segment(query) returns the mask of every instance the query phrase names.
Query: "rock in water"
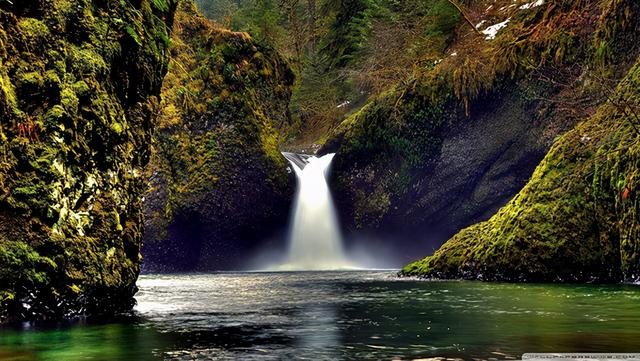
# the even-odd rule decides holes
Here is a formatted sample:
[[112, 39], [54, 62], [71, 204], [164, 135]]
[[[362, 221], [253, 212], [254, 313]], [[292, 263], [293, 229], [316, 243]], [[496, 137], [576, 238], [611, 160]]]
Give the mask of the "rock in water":
[[148, 161], [148, 152], [162, 81], [167, 69], [169, 35], [176, 0], [139, 1], [133, 2], [80, 0], [76, 1], [25, 0], [0, 3], [0, 320], [49, 319], [76, 314], [109, 314], [131, 308], [141, 261], [143, 168]]

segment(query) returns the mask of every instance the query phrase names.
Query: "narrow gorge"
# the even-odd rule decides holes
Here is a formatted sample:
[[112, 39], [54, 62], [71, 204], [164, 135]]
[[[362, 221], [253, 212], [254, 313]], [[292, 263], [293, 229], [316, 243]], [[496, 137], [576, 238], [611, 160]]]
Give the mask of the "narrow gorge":
[[311, 355], [320, 360], [508, 360], [524, 358], [524, 352], [634, 352], [639, 339], [640, 217], [638, 202], [640, 159], [640, 1], [629, 0], [0, 0], [0, 360], [65, 360], [302, 359]]

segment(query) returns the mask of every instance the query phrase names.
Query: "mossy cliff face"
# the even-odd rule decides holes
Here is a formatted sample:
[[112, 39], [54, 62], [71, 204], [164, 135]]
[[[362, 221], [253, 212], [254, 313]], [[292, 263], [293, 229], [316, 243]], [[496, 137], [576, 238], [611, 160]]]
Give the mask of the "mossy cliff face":
[[[482, 33], [476, 33], [468, 23], [462, 21], [441, 56], [416, 66], [413, 77], [374, 100], [340, 125], [321, 152], [337, 151], [333, 172], [334, 195], [346, 226], [350, 232], [373, 232], [393, 239], [403, 258], [408, 260], [421, 252], [427, 253], [461, 229], [491, 216], [523, 187], [556, 138], [593, 113], [604, 99], [599, 82], [608, 82], [629, 67], [629, 58], [638, 49], [629, 45], [624, 52], [616, 44], [634, 44], [637, 23], [632, 20], [637, 12], [638, 4], [632, 1], [563, 1], [557, 0], [534, 6], [528, 2], [472, 2], [465, 7], [465, 12]], [[487, 30], [490, 25], [502, 23], [506, 26], [494, 34]]]
[[279, 141], [277, 129], [288, 125], [289, 117], [287, 107], [294, 79], [288, 64], [271, 50], [258, 45], [245, 33], [236, 33], [217, 28], [199, 14], [192, 2], [183, 2], [179, 8], [174, 31], [171, 66], [163, 90], [164, 104], [149, 171], [151, 186], [146, 195], [146, 230], [144, 250], [144, 268], [152, 271], [224, 269], [240, 267], [252, 248], [276, 229], [284, 227], [288, 219], [287, 215], [295, 181], [287, 171], [287, 163], [278, 150]]
[[161, 85], [167, 64], [168, 30], [175, 5], [173, 0], [105, 1], [54, 1], [0, 1], [0, 321], [42, 318], [50, 319], [77, 314], [106, 314], [131, 309], [141, 260], [143, 169], [148, 160], [148, 147]]
[[640, 220], [638, 204], [638, 187], [640, 183], [640, 63], [639, 61], [596, 114], [559, 139], [537, 169], [529, 182], [519, 194], [489, 220], [461, 231], [432, 256], [407, 266], [402, 270], [402, 274], [434, 277], [521, 281], [634, 281], [640, 279]]

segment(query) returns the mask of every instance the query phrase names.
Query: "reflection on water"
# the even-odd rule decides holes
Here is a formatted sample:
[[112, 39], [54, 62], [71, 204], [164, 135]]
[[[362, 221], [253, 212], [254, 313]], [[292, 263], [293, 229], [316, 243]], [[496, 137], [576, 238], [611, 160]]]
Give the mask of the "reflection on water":
[[104, 324], [80, 323], [65, 325], [38, 325], [34, 328], [0, 330], [0, 360], [6, 360], [222, 360], [279, 360], [283, 359], [336, 360], [376, 360], [413, 359], [435, 357], [495, 359], [513, 359], [525, 352], [636, 352], [640, 341], [640, 290], [639, 286], [544, 285], [489, 284], [474, 282], [431, 282], [395, 279], [393, 272], [351, 272], [229, 273], [206, 275], [142, 276], [139, 282], [140, 291], [135, 315]]

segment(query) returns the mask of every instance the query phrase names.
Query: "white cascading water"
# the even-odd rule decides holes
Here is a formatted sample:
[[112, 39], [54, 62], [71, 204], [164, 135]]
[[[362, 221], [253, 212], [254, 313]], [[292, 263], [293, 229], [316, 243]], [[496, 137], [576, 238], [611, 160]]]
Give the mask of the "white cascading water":
[[304, 156], [288, 153], [283, 154], [289, 161], [297, 176], [298, 185], [292, 218], [293, 222], [290, 227], [289, 246], [287, 261], [281, 268], [288, 270], [331, 270], [352, 268], [343, 249], [342, 240], [338, 226], [335, 210], [327, 180], [328, 171], [335, 154], [329, 154], [319, 158]]

